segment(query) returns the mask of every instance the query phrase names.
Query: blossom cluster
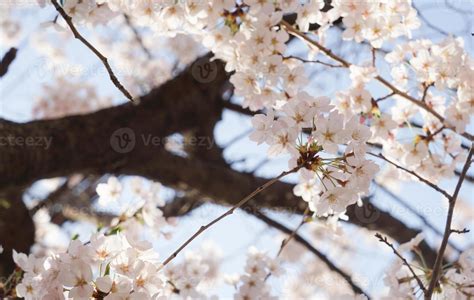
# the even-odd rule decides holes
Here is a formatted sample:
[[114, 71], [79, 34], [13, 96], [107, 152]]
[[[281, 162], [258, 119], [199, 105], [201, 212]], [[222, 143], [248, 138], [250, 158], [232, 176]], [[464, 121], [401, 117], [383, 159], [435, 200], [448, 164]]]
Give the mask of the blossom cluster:
[[[290, 165], [297, 163], [304, 156], [312, 162], [306, 161], [305, 171], [301, 171], [302, 182], [306, 185], [313, 184], [311, 193], [310, 208], [319, 215], [343, 214], [347, 206], [356, 202], [360, 196], [368, 193], [368, 184], [378, 169], [376, 165], [365, 158], [366, 142], [370, 137], [370, 131], [356, 114], [342, 114], [327, 97], [310, 95], [304, 88], [308, 81], [303, 62], [285, 56], [289, 34], [280, 24], [284, 15], [297, 12], [297, 27], [304, 32], [310, 24], [317, 23], [321, 26], [318, 34], [322, 35], [339, 16], [347, 16], [351, 8], [338, 2], [327, 13], [319, 12], [323, 7], [323, 1], [311, 1], [304, 3], [297, 1], [276, 2], [244, 1], [185, 1], [172, 4], [167, 1], [92, 1], [68, 1], [65, 11], [78, 21], [95, 24], [99, 14], [102, 21], [124, 13], [130, 16], [136, 24], [151, 27], [155, 33], [164, 36], [176, 36], [185, 32], [213, 52], [216, 57], [226, 62], [226, 71], [235, 71], [230, 80], [234, 87], [234, 97], [242, 100], [242, 105], [254, 111], [263, 110], [265, 114], [255, 116], [252, 122], [256, 130], [251, 138], [257, 142], [269, 144], [269, 155], [291, 154]], [[367, 102], [370, 95], [361, 87], [357, 87], [353, 98]], [[364, 9], [368, 11], [398, 11], [393, 7], [373, 5]], [[350, 71], [360, 80], [366, 80], [364, 69]], [[408, 2], [402, 1], [397, 10], [409, 14], [410, 10], [404, 8]], [[400, 23], [406, 33], [411, 28], [403, 17]], [[114, 13], [104, 15], [95, 11], [106, 8]], [[359, 104], [368, 109], [367, 103]]]
[[411, 5], [411, 1], [398, 0], [396, 1], [369, 1], [347, 0], [338, 0], [334, 2], [335, 8], [343, 18], [343, 22], [345, 26], [345, 30], [343, 34], [343, 39], [348, 40], [354, 40], [357, 42], [367, 41], [375, 48], [380, 48], [385, 41], [392, 40], [401, 36], [406, 36], [411, 37], [411, 31], [419, 27], [420, 23], [417, 17], [417, 12]]
[[[463, 40], [450, 38], [438, 43], [427, 40], [411, 41], [397, 46], [385, 56], [395, 87], [400, 91], [375, 100], [368, 84], [380, 79], [374, 54], [372, 63], [326, 66], [347, 69], [351, 84], [346, 90], [339, 91], [332, 97], [312, 94], [308, 88], [307, 63], [319, 62], [288, 55], [291, 30], [285, 25], [285, 17], [296, 14], [292, 29], [324, 46], [332, 22], [341, 18], [344, 26], [342, 38], [357, 43], [368, 42], [374, 53], [387, 41], [410, 36], [420, 24], [410, 0], [380, 1], [334, 0], [329, 7], [325, 1], [197, 0], [179, 1], [67, 0], [62, 7], [75, 23], [94, 26], [128, 16], [133, 24], [151, 29], [153, 38], [141, 46], [131, 32], [121, 41], [126, 45], [135, 40], [132, 48], [112, 46], [106, 38], [98, 44], [112, 54], [112, 60], [124, 62], [125, 68], [137, 68], [141, 71], [125, 77], [125, 82], [135, 94], [161, 84], [172, 75], [172, 64], [149, 53], [147, 58], [135, 54], [148, 45], [156, 45], [156, 37], [165, 38], [181, 56], [176, 65], [189, 63], [203, 50], [213, 51], [216, 59], [224, 60], [234, 86], [232, 100], [239, 101], [254, 114], [251, 121], [254, 129], [249, 138], [258, 144], [267, 144], [269, 156], [287, 155], [290, 169], [298, 167], [299, 182], [294, 189], [294, 194], [301, 197], [315, 215], [328, 217], [332, 221], [345, 217], [346, 208], [369, 194], [369, 186], [380, 167], [365, 156], [374, 147], [379, 147], [384, 155], [433, 182], [452, 176], [456, 167], [465, 158], [460, 134], [465, 132], [474, 111], [472, 86], [473, 62], [464, 49]], [[146, 228], [158, 235], [170, 236], [162, 229], [171, 223], [159, 208], [165, 204], [157, 195], [158, 185], [143, 185], [141, 181], [133, 181], [131, 187], [138, 200], [135, 205], [126, 207], [108, 228], [93, 235], [88, 243], [73, 239], [66, 252], [53, 252], [41, 257], [15, 253], [14, 260], [24, 273], [22, 281], [16, 288], [17, 295], [29, 299], [96, 298], [115, 299], [162, 299], [177, 295], [183, 298], [205, 299], [204, 287], [217, 278], [219, 259], [213, 247], [187, 253], [182, 263], [166, 266], [161, 265], [151, 243], [142, 237]], [[59, 117], [70, 113], [85, 112], [110, 104], [110, 100], [100, 97], [90, 85], [59, 77], [53, 86], [48, 84], [34, 111], [36, 117]], [[249, 252], [244, 273], [234, 281], [237, 299], [272, 299], [266, 278], [280, 275], [279, 261], [253, 248]], [[441, 288], [450, 299], [473, 290], [467, 283], [473, 275], [472, 248], [461, 254], [459, 264], [443, 273]], [[398, 262], [386, 280], [392, 294], [401, 297], [411, 297], [416, 291], [416, 282], [405, 265]], [[107, 183], [98, 184], [98, 206], [105, 207], [119, 200], [125, 188], [118, 178], [110, 177]], [[16, 22], [8, 20], [0, 24], [5, 29], [1, 39], [14, 44], [20, 28]], [[322, 49], [304, 41], [310, 58], [322, 56]], [[394, 168], [381, 175], [393, 178], [411, 178]], [[59, 58], [63, 54], [52, 47], [46, 51]], [[420, 278], [429, 278], [429, 272], [420, 267]], [[413, 242], [401, 247], [400, 251], [413, 250]], [[392, 107], [384, 104], [394, 99]]]
[[66, 289], [68, 297], [78, 299], [90, 298], [95, 294], [102, 292], [106, 294], [109, 299], [119, 299], [124, 295], [130, 295], [133, 286], [134, 295], [138, 297], [144, 293], [154, 292], [163, 287], [163, 283], [160, 277], [147, 278], [147, 273], [154, 268], [154, 274], [157, 267], [145, 256], [146, 252], [142, 252], [130, 246], [124, 237], [117, 235], [106, 236], [99, 233], [91, 237], [90, 243], [85, 244], [78, 240], [73, 240], [65, 253], [53, 254], [45, 257], [37, 258], [32, 254], [29, 255], [14, 253], [14, 262], [25, 272], [21, 283], [16, 286], [17, 295], [29, 299], [64, 299], [63, 289]]
[[82, 82], [73, 81], [64, 77], [57, 77], [53, 84], [47, 84], [43, 85], [43, 93], [37, 99], [32, 111], [33, 117], [42, 119], [47, 118], [57, 118], [69, 115], [72, 113], [77, 114], [87, 113], [110, 105], [113, 101], [108, 97], [100, 97], [97, 92], [95, 86]]
[[[290, 166], [301, 165], [300, 182], [294, 193], [309, 203], [310, 209], [318, 215], [344, 215], [346, 207], [356, 202], [369, 193], [369, 184], [379, 167], [365, 158], [368, 141], [388, 141], [383, 148], [385, 154], [410, 166], [418, 165], [420, 172], [430, 178], [443, 177], [435, 174], [452, 174], [455, 166], [462, 158], [461, 149], [451, 144], [458, 139], [451, 133], [431, 135], [444, 125], [428, 112], [421, 112], [426, 122], [425, 135], [417, 134], [413, 142], [403, 145], [396, 140], [406, 121], [419, 112], [410, 101], [398, 101], [392, 109], [392, 114], [382, 110], [366, 86], [378, 75], [375, 65], [350, 66], [351, 88], [340, 92], [332, 100], [324, 96], [313, 96], [304, 89], [310, 78], [306, 77], [304, 60], [286, 56], [287, 45], [290, 35], [282, 24], [283, 16], [296, 12], [295, 26], [301, 32], [309, 32], [312, 23], [318, 25], [317, 34], [321, 42], [333, 21], [341, 17], [345, 26], [343, 38], [357, 42], [367, 41], [376, 49], [385, 42], [403, 36], [410, 37], [411, 31], [420, 25], [410, 1], [379, 2], [375, 1], [336, 1], [327, 9], [322, 1], [288, 1], [282, 2], [262, 1], [188, 1], [173, 3], [166, 1], [68, 1], [66, 12], [79, 21], [94, 24], [99, 15], [102, 21], [114, 18], [121, 13], [129, 14], [136, 24], [152, 28], [155, 33], [164, 36], [176, 36], [187, 34], [213, 52], [216, 57], [226, 62], [226, 70], [234, 72], [230, 80], [234, 87], [234, 97], [242, 100], [242, 105], [253, 111], [264, 111], [251, 119], [255, 130], [250, 138], [258, 143], [265, 143], [269, 145], [268, 155], [290, 154]], [[453, 101], [446, 110], [446, 120], [461, 134], [469, 120], [472, 98], [467, 80], [472, 72], [470, 58], [464, 53], [461, 41], [449, 40], [438, 46], [426, 41], [416, 41], [397, 48], [386, 56], [386, 60], [393, 65], [392, 73], [396, 83], [403, 90], [409, 75], [406, 62], [422, 86], [426, 88], [425, 103], [434, 110], [443, 113], [444, 108], [437, 106], [442, 100], [427, 89], [432, 85], [438, 89], [458, 88], [459, 100]], [[450, 147], [450, 152], [432, 153], [429, 145], [440, 142]], [[445, 153], [454, 154], [454, 159], [446, 158]], [[447, 64], [454, 58], [459, 64]], [[405, 53], [413, 53], [411, 58], [405, 57]], [[318, 49], [309, 49], [317, 56]], [[112, 13], [100, 14], [99, 9]]]
[[[474, 291], [472, 284], [472, 279], [474, 275], [474, 248], [470, 247], [461, 253], [457, 262], [455, 265], [446, 267], [443, 271], [440, 280], [440, 284], [435, 291], [434, 297], [441, 297], [444, 299], [467, 299], [473, 295]], [[409, 262], [416, 275], [410, 271], [407, 265], [398, 259], [390, 268], [387, 272], [384, 278], [385, 285], [389, 288], [388, 295], [382, 299], [406, 298], [407, 299], [416, 299], [415, 295], [421, 290], [415, 276], [419, 278], [426, 287], [429, 283], [432, 270], [413, 261]], [[410, 241], [399, 246], [397, 250], [400, 254], [406, 254], [410, 251], [413, 251], [419, 255], [418, 261], [422, 255], [417, 248], [419, 243], [423, 240], [423, 235], [420, 234]]]
[[[208, 298], [201, 292], [205, 283], [216, 279], [219, 273], [220, 252], [212, 243], [203, 244], [200, 250], [187, 252], [182, 263], [168, 265], [165, 270], [158, 254], [144, 234], [146, 228], [158, 238], [162, 233], [167, 239], [171, 236], [162, 229], [172, 220], [165, 219], [160, 209], [164, 204], [159, 195], [160, 186], [154, 182], [148, 184], [139, 178], [134, 178], [125, 186], [118, 178], [111, 176], [106, 183], [100, 183], [97, 187], [99, 207], [106, 207], [117, 204], [126, 189], [130, 189], [138, 200], [128, 205], [124, 205], [119, 218], [92, 235], [87, 243], [74, 238], [65, 251], [46, 250], [28, 255], [14, 252], [13, 259], [23, 273], [21, 281], [16, 286], [16, 295], [28, 299], [89, 299], [90, 297], [108, 299], [155, 299], [168, 298], [172, 295], [178, 295], [183, 299]], [[209, 254], [204, 257], [201, 253]]]
[[[167, 299], [173, 294], [179, 295], [183, 299], [206, 299], [205, 295], [199, 292], [199, 284], [203, 281], [213, 279], [218, 273], [218, 256], [204, 257], [190, 251], [182, 264], [174, 265], [165, 270], [158, 260], [158, 253], [151, 248], [140, 248], [133, 247], [125, 236], [119, 233], [110, 235], [96, 232], [86, 244], [78, 240], [73, 240], [65, 253], [51, 253], [47, 256], [39, 257], [14, 252], [13, 259], [18, 266], [24, 272], [22, 280], [16, 287], [16, 295], [27, 299], [63, 299], [67, 298], [78, 299], [100, 298], [107, 299]], [[209, 247], [202, 250], [216, 251]]]
[[[461, 39], [448, 38], [438, 44], [428, 40], [419, 40], [396, 46], [394, 50], [386, 55], [385, 60], [392, 65], [392, 76], [396, 85], [403, 91], [416, 90], [415, 97], [419, 97], [424, 104], [435, 112], [444, 117], [444, 122], [428, 111], [420, 110], [412, 103], [396, 97], [396, 103], [391, 108], [390, 122], [395, 122], [398, 126], [384, 143], [384, 153], [389, 157], [398, 161], [403, 165], [412, 169], [416, 169], [419, 174], [434, 182], [452, 176], [456, 166], [465, 159], [465, 155], [460, 134], [464, 133], [474, 111], [473, 96], [471, 80], [474, 70], [472, 58], [466, 53]], [[416, 82], [415, 86], [409, 86], [407, 82]], [[451, 93], [452, 88], [456, 90], [455, 94]], [[453, 131], [447, 131], [446, 128], [453, 128]], [[400, 174], [396, 177], [405, 177]]]
[[[464, 49], [464, 43], [462, 39], [447, 38], [440, 43], [435, 43], [429, 40], [418, 40], [399, 45], [391, 52], [386, 55], [386, 59], [392, 66], [392, 75], [395, 81], [402, 89], [406, 89], [409, 78], [419, 83], [418, 89], [429, 89], [432, 85], [436, 92], [428, 90], [424, 100], [427, 105], [439, 113], [445, 116], [445, 125], [428, 113], [423, 112], [422, 116], [432, 132], [444, 125], [451, 126], [459, 133], [463, 133], [469, 121], [469, 116], [474, 113], [473, 93], [471, 80], [474, 75], [474, 64], [472, 59]], [[454, 95], [447, 96], [439, 93], [448, 89], [454, 89], [458, 92]], [[417, 113], [413, 108], [403, 117], [409, 118]], [[398, 106], [392, 110], [401, 110]]]
[[278, 259], [271, 258], [267, 253], [260, 251], [254, 247], [251, 247], [248, 252], [245, 268], [245, 274], [239, 276], [230, 281], [236, 286], [239, 285], [236, 294], [234, 295], [234, 299], [244, 300], [245, 299], [271, 299], [276, 298], [271, 295], [270, 285], [266, 281], [269, 276], [279, 277], [283, 272]]
[[209, 296], [209, 287], [215, 286], [218, 282], [220, 274], [220, 268], [222, 257], [221, 251], [213, 244], [208, 242], [201, 245], [200, 249], [196, 251], [189, 251], [185, 253], [183, 261], [166, 267], [164, 271], [169, 283], [171, 283], [172, 292], [185, 299], [200, 299], [215, 298], [215, 296]]
[[[112, 176], [108, 178], [107, 182], [98, 184], [96, 191], [99, 197], [96, 203], [102, 208], [106, 208], [118, 204], [120, 210], [118, 213], [119, 217], [114, 219], [110, 225], [112, 232], [119, 231], [126, 237], [128, 242], [133, 246], [139, 249], [148, 249], [152, 247], [151, 242], [142, 235], [144, 231], [149, 232], [158, 239], [161, 235], [168, 239], [171, 235], [166, 228], [174, 225], [174, 220], [165, 218], [161, 209], [166, 204], [160, 195], [161, 185], [154, 182], [149, 183], [139, 177], [131, 178], [130, 183], [125, 186], [115, 177]], [[130, 189], [136, 201], [122, 203], [126, 188]]]

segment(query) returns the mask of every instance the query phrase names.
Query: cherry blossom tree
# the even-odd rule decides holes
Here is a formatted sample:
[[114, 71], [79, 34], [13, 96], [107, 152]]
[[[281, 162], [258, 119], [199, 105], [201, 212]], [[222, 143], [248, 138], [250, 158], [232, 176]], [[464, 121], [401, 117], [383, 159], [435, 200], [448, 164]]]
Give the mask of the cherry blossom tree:
[[[472, 176], [469, 171], [474, 153], [472, 128], [474, 64], [464, 38], [436, 27], [411, 0], [307, 0], [182, 0], [62, 0], [11, 1], [3, 3], [1, 38], [5, 54], [1, 63], [2, 99], [23, 85], [30, 98], [24, 120], [0, 119], [0, 295], [7, 298], [46, 299], [209, 299], [219, 298], [252, 299], [420, 299], [471, 299], [474, 295], [474, 248], [468, 226], [472, 224]], [[251, 229], [240, 237], [254, 236], [258, 239], [231, 253], [222, 250], [225, 245], [201, 239], [217, 228], [225, 228], [228, 240], [234, 240], [229, 223], [256, 219], [270, 234]], [[35, 53], [42, 61], [21, 72], [16, 71], [24, 53]], [[463, 17], [467, 14], [448, 1], [443, 5]], [[409, 217], [387, 208], [388, 198]], [[241, 259], [237, 268], [223, 270], [233, 258]], [[45, 80], [35, 85], [27, 80], [32, 75]], [[229, 150], [239, 153], [243, 159], [229, 158]], [[10, 88], [4, 81], [19, 73]], [[431, 38], [424, 26], [442, 38]], [[382, 255], [381, 266], [371, 260]], [[356, 254], [365, 265], [357, 267]], [[205, 218], [195, 218], [199, 210]], [[272, 243], [257, 241], [271, 238]]]

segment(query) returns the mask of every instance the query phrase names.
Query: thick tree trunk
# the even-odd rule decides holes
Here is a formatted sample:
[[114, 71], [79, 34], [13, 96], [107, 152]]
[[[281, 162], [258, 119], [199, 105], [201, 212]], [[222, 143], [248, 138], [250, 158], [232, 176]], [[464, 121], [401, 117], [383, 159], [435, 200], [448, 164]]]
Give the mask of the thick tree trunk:
[[111, 170], [122, 165], [126, 165], [153, 151], [156, 145], [162, 146], [164, 139], [171, 134], [198, 127], [202, 124], [206, 124], [211, 116], [218, 114], [222, 111], [222, 90], [228, 78], [219, 61], [212, 65], [218, 70], [214, 80], [208, 83], [202, 83], [196, 80], [191, 70], [187, 71], [141, 98], [141, 104], [136, 106], [130, 103], [106, 109], [84, 116], [71, 116], [59, 119], [35, 121], [23, 124], [16, 124], [0, 119], [0, 189], [16, 185], [29, 185], [36, 179], [60, 176], [74, 172], [86, 174], [104, 170]]
[[23, 252], [28, 253], [31, 246], [33, 245], [35, 236], [35, 227], [27, 209], [22, 200], [22, 191], [17, 189], [13, 190], [8, 190], [0, 191], [0, 243], [4, 249], [3, 253], [0, 256], [0, 278], [5, 278], [14, 270], [15, 266], [12, 257], [12, 250], [14, 249], [18, 252]]

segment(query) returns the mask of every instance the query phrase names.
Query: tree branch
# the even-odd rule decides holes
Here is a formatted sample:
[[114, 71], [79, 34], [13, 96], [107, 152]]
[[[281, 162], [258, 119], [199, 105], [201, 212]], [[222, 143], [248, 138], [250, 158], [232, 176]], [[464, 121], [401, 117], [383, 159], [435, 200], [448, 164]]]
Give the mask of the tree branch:
[[434, 289], [439, 281], [441, 271], [441, 267], [444, 255], [448, 242], [449, 237], [452, 232], [451, 225], [455, 206], [457, 198], [463, 183], [465, 177], [469, 169], [472, 162], [471, 160], [473, 156], [474, 152], [474, 143], [473, 143], [470, 150], [465, 163], [456, 187], [452, 196], [448, 197], [449, 201], [449, 206], [444, 233], [443, 239], [439, 249], [438, 253], [433, 270], [432, 277], [427, 291], [425, 294], [425, 299], [431, 299]]
[[244, 210], [248, 213], [253, 215], [270, 226], [275, 228], [282, 232], [290, 235], [294, 232], [293, 236], [294, 240], [301, 244], [303, 246], [309, 251], [315, 255], [328, 266], [328, 268], [341, 276], [351, 287], [354, 292], [358, 294], [362, 294], [369, 295], [361, 289], [357, 284], [353, 282], [350, 275], [347, 274], [339, 268], [322, 253], [313, 246], [305, 239], [299, 234], [273, 219], [260, 212], [259, 210], [250, 208], [249, 210]]
[[[120, 175], [139, 175], [155, 180], [178, 190], [194, 190], [197, 198], [223, 205], [233, 205], [256, 188], [265, 183], [267, 179], [236, 171], [214, 159], [214, 155], [203, 155], [183, 157], [172, 154], [163, 149], [163, 145], [144, 144], [148, 137], [158, 138], [160, 142], [171, 134], [199, 128], [204, 124], [209, 124], [209, 115], [218, 116], [223, 108], [222, 91], [226, 87], [229, 74], [225, 74], [221, 61], [215, 61], [218, 71], [213, 82], [206, 84], [195, 81], [190, 67], [178, 76], [141, 98], [140, 105], [125, 104], [85, 115], [64, 117], [60, 119], [35, 121], [21, 124], [0, 120], [0, 136], [24, 139], [28, 137], [43, 137], [52, 138], [50, 148], [20, 145], [9, 145], [0, 147], [0, 188], [11, 186], [26, 186], [39, 179], [71, 175], [75, 173], [103, 175], [109, 173]], [[380, 231], [402, 243], [410, 240], [419, 233], [389, 214], [376, 208], [377, 216], [369, 222], [360, 217], [355, 206], [349, 206], [347, 213], [351, 223], [372, 230]], [[306, 203], [293, 195], [293, 184], [278, 182], [255, 198], [255, 204], [272, 209], [302, 214], [306, 207]], [[134, 133], [134, 146], [127, 152], [117, 152], [113, 144], [116, 132], [128, 128]], [[428, 261], [434, 262], [436, 254], [426, 243], [422, 245]], [[201, 154], [205, 152], [202, 146], [197, 145]], [[208, 136], [210, 142], [214, 143], [213, 136]]]
[[[442, 123], [450, 129], [455, 132], [455, 130], [453, 126], [446, 123], [444, 118], [437, 112], [432, 108], [422, 101], [418, 100], [397, 88], [388, 81], [379, 75], [375, 77], [375, 79], [384, 85], [388, 88], [394, 93], [402, 97], [411, 102], [417, 106], [429, 112], [433, 115]], [[335, 54], [330, 50], [311, 38], [295, 29], [293, 26], [284, 20], [279, 23], [286, 28], [289, 33], [295, 36], [299, 37], [309, 44], [316, 47], [321, 51], [327, 56], [340, 63], [344, 67], [348, 68], [352, 65], [348, 61]], [[461, 135], [469, 140], [474, 142], [474, 136], [466, 132]]]
[[[221, 61], [214, 61], [217, 71], [215, 80], [208, 84], [196, 81], [190, 68], [171, 80], [142, 97], [138, 106], [130, 103], [101, 110], [87, 115], [69, 116], [60, 119], [34, 121], [21, 124], [0, 120], [0, 188], [15, 185], [29, 185], [33, 180], [69, 175], [73, 173], [87, 174], [92, 173], [100, 175], [110, 172], [119, 167], [153, 154], [153, 150], [164, 146], [167, 137], [174, 133], [196, 128], [208, 122], [211, 115], [218, 113], [222, 110], [222, 90], [228, 79], [228, 75], [224, 70]], [[123, 134], [127, 134], [127, 149], [121, 147], [125, 141]], [[29, 138], [32, 144], [25, 144]]]
[[421, 280], [416, 274], [411, 266], [408, 262], [395, 248], [392, 243], [388, 242], [387, 238], [382, 236], [382, 235], [378, 233], [375, 235], [379, 240], [379, 241], [384, 243], [390, 247], [395, 255], [399, 257], [402, 261], [404, 265], [406, 265], [414, 277], [414, 278], [422, 291], [426, 293], [426, 289]]
[[9, 67], [16, 57], [17, 51], [18, 51], [17, 48], [11, 47], [6, 53], [1, 60], [0, 65], [0, 78], [4, 76], [8, 71]]
[[130, 93], [120, 82], [114, 73], [109, 63], [107, 58], [100, 52], [88, 41], [78, 32], [72, 21], [72, 18], [67, 14], [59, 3], [55, 0], [51, 0], [52, 3], [61, 16], [62, 16], [70, 28], [75, 38], [82, 42], [86, 46], [100, 59], [106, 68], [110, 78], [113, 83], [117, 88], [117, 89], [121, 91], [124, 96], [132, 102], [134, 102], [134, 98]]
[[397, 168], [406, 172], [414, 176], [420, 180], [422, 182], [426, 184], [443, 195], [447, 198], [449, 199], [451, 197], [445, 190], [441, 188], [437, 185], [422, 177], [415, 172], [407, 169], [386, 158], [383, 154], [379, 153], [380, 154], [376, 154], [368, 152], [367, 154], [371, 155], [375, 157], [380, 158], [384, 160]]
[[23, 201], [22, 202], [23, 189], [4, 189], [0, 191], [0, 243], [2, 246], [4, 251], [0, 255], [0, 278], [8, 275], [14, 270], [15, 264], [12, 259], [12, 250], [14, 249], [19, 252], [28, 252], [35, 239], [35, 226]]
[[140, 47], [146, 55], [147, 55], [148, 59], [153, 59], [153, 55], [151, 53], [145, 45], [141, 36], [137, 29], [133, 24], [131, 19], [130, 18], [127, 14], [123, 14], [124, 18], [127, 25], [132, 31], [136, 40]]
[[[429, 221], [425, 216], [420, 213], [414, 208], [404, 201], [399, 197], [396, 195], [384, 185], [378, 182], [374, 181], [374, 184], [377, 186], [384, 192], [397, 202], [406, 208], [411, 212], [417, 216], [423, 223], [423, 224], [429, 228], [434, 232], [440, 236], [443, 236], [443, 233], [439, 230], [432, 224]], [[451, 244], [451, 248], [452, 247], [459, 252], [463, 252], [460, 248], [455, 245]]]
[[189, 238], [175, 251], [166, 259], [164, 260], [163, 265], [166, 266], [170, 262], [189, 244], [196, 238], [206, 230], [226, 217], [232, 214], [237, 209], [243, 206], [258, 194], [265, 190], [272, 185], [278, 181], [282, 178], [299, 170], [302, 166], [298, 166], [290, 170], [283, 172], [278, 176], [271, 180], [260, 186], [233, 206], [228, 210], [207, 224], [202, 226]]

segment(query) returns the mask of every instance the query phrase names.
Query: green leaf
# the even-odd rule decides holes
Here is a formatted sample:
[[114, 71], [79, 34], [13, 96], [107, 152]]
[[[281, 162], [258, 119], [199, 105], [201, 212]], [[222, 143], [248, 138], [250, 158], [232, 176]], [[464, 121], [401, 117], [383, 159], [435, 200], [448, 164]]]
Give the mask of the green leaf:
[[0, 198], [0, 207], [5, 209], [9, 209], [11, 206], [10, 202], [7, 200], [2, 198], [1, 200]]
[[115, 226], [117, 227], [112, 228], [110, 232], [109, 231], [108, 235], [112, 235], [116, 234], [122, 230], [120, 226]]
[[105, 271], [104, 276], [109, 275], [110, 275], [110, 262], [109, 262], [106, 267]]

